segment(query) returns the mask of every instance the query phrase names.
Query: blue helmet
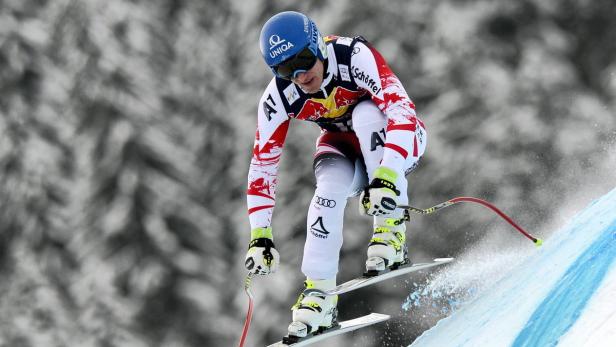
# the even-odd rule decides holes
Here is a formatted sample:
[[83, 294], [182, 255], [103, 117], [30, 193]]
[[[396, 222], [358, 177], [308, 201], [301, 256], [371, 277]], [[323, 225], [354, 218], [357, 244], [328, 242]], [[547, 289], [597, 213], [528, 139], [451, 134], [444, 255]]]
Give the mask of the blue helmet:
[[275, 15], [268, 20], [264, 25], [261, 31], [260, 38], [260, 49], [266, 64], [271, 67], [275, 67], [308, 47], [312, 53], [320, 59], [324, 61], [327, 57], [326, 46], [316, 25], [312, 20], [305, 15], [294, 11], [287, 11]]

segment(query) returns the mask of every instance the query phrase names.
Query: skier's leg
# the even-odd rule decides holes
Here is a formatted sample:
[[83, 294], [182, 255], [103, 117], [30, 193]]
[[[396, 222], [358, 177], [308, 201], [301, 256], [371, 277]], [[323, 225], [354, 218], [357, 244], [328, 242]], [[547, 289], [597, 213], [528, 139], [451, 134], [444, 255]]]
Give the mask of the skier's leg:
[[354, 176], [354, 164], [345, 156], [333, 153], [319, 156], [315, 161], [316, 188], [308, 210], [307, 221], [307, 235], [302, 266], [302, 271], [308, 278], [319, 279], [335, 278], [338, 270], [338, 258], [343, 239], [342, 233], [344, 212]]
[[[374, 217], [374, 233], [367, 251], [368, 258], [367, 265], [368, 270], [383, 270], [385, 266], [396, 266], [405, 261], [407, 257], [406, 244], [406, 226], [403, 220], [403, 210], [399, 209], [385, 217]], [[380, 163], [383, 156], [387, 122], [386, 116], [370, 101], [364, 101], [357, 105], [353, 112], [353, 126], [359, 141], [367, 172], [371, 182], [373, 173]], [[425, 132], [422, 128], [421, 141], [409, 139], [411, 141], [416, 141], [419, 155], [417, 157], [409, 156], [405, 164], [405, 174], [411, 173], [425, 149]], [[407, 188], [408, 184], [406, 175], [400, 175], [394, 183], [401, 193], [399, 204], [408, 204]]]
[[307, 219], [307, 238], [305, 243], [302, 270], [306, 277], [305, 288], [293, 308], [293, 321], [289, 327], [289, 335], [299, 336], [316, 331], [320, 327], [325, 328], [335, 324], [337, 296], [305, 296], [307, 292], [317, 290], [324, 291], [335, 287], [338, 268], [339, 254], [342, 243], [342, 235], [344, 211], [349, 196], [354, 190], [359, 180], [356, 176], [354, 160], [359, 155], [359, 148], [355, 136], [351, 133], [334, 134], [324, 133], [318, 140], [314, 166], [316, 181], [316, 189], [310, 204]]

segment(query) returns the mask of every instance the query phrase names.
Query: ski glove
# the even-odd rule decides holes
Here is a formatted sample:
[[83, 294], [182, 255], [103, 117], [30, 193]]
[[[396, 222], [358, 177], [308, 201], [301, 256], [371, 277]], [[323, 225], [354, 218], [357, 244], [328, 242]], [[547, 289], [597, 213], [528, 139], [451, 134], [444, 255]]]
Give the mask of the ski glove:
[[361, 215], [381, 216], [390, 214], [395, 211], [398, 202], [398, 198], [400, 195], [400, 191], [396, 189], [395, 182], [398, 176], [396, 172], [384, 166], [380, 166], [375, 170], [372, 181], [364, 190], [360, 196], [360, 202], [359, 211]]
[[267, 275], [276, 271], [279, 263], [279, 254], [274, 245], [271, 226], [266, 228], [254, 228], [251, 232], [251, 239], [245, 260], [245, 266], [250, 272], [259, 275]]

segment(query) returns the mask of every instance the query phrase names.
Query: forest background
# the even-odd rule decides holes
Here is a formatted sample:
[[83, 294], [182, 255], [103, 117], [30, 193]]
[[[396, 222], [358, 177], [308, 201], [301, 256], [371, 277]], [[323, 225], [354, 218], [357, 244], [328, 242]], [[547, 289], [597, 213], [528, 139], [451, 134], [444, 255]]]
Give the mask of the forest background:
[[[552, 225], [616, 185], [616, 3], [611, 0], [522, 0], [518, 1], [458, 0], [329, 1], [117, 0], [0, 0], [0, 347], [59, 346], [231, 346], [237, 344], [248, 302], [243, 291], [244, 258], [249, 236], [245, 193], [259, 98], [271, 76], [259, 53], [258, 38], [261, 25], [272, 15], [283, 10], [300, 10], [314, 19], [324, 34], [365, 37], [379, 49], [406, 88], [428, 130], [428, 148], [420, 166], [409, 178], [410, 203], [424, 208], [458, 195], [476, 196], [493, 202], [534, 233], [547, 239]], [[313, 191], [312, 155], [318, 128], [312, 123], [293, 121], [283, 155], [273, 229], [283, 265], [277, 274], [254, 281], [257, 305], [248, 345], [262, 345], [279, 339], [290, 319], [290, 308], [303, 284], [299, 267], [305, 235], [306, 213]], [[492, 214], [478, 207], [460, 206], [434, 216], [413, 218], [408, 232], [412, 261], [420, 262], [434, 257], [509, 256], [533, 247]], [[342, 297], [339, 305], [344, 319], [374, 310], [394, 315], [391, 322], [342, 339], [347, 346], [402, 346], [447, 314], [438, 307], [401, 308], [406, 296], [430, 276], [419, 274], [409, 281], [396, 281]], [[356, 215], [356, 200], [349, 201], [339, 280], [347, 280], [362, 271], [371, 220]], [[456, 299], [469, 289], [461, 286], [447, 294]], [[495, 280], [482, 272], [482, 282]]]

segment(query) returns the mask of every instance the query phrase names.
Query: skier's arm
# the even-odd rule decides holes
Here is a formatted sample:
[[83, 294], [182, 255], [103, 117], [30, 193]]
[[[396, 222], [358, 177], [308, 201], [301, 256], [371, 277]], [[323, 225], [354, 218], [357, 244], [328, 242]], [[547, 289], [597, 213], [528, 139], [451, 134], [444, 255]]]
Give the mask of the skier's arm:
[[274, 82], [272, 82], [265, 91], [259, 103], [258, 110], [258, 122], [253, 149], [253, 153], [248, 175], [247, 204], [251, 228], [261, 227], [265, 228], [270, 226], [274, 207], [279, 163], [290, 120], [287, 115]]
[[251, 228], [251, 237], [248, 251], [246, 255], [246, 267], [252, 272], [259, 274], [266, 274], [276, 271], [279, 256], [273, 244], [273, 234], [270, 226], [275, 202], [275, 196], [279, 163], [289, 123], [289, 119], [285, 110], [273, 79], [259, 102], [257, 129], [253, 149], [253, 154], [249, 169], [248, 178], [247, 201], [248, 211]]
[[404, 178], [405, 168], [414, 166], [419, 158], [419, 146], [423, 138], [423, 124], [416, 116], [415, 107], [398, 78], [391, 70], [386, 62], [379, 52], [368, 44], [357, 42], [354, 48], [354, 53], [351, 59], [351, 66], [352, 74], [356, 84], [370, 93], [372, 100], [376, 105], [387, 117], [386, 138], [383, 157], [380, 165], [372, 174], [373, 179], [361, 195], [360, 213], [372, 215], [387, 215], [394, 212], [398, 203], [398, 198], [402, 192], [397, 190], [396, 183], [399, 178]]
[[[422, 122], [416, 117], [415, 107], [398, 78], [392, 71], [380, 53], [371, 46], [358, 42], [355, 46], [355, 53], [351, 59], [351, 67], [354, 79], [358, 86], [368, 91], [371, 95], [371, 99], [387, 117], [386, 138], [384, 153], [381, 165], [391, 169], [398, 174], [404, 174], [405, 164], [413, 165], [419, 158], [418, 149], [421, 134], [418, 130]], [[410, 159], [410, 163], [406, 161]]]

